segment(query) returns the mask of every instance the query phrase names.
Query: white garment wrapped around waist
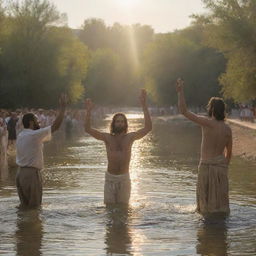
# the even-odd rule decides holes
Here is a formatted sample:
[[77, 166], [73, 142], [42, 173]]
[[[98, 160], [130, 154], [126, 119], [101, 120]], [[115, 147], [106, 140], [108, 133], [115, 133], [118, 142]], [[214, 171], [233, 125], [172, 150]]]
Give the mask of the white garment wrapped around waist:
[[115, 182], [113, 183], [118, 183], [124, 181], [128, 181], [130, 180], [130, 176], [129, 172], [125, 173], [126, 174], [115, 175], [108, 172], [106, 172], [105, 175], [105, 180], [108, 181]]
[[127, 204], [129, 201], [131, 190], [131, 182], [129, 173], [127, 173], [119, 175], [115, 175], [111, 174], [108, 172], [106, 172], [105, 175], [104, 196], [104, 202], [105, 204], [114, 203], [123, 203]]
[[209, 160], [200, 161], [199, 170], [197, 184], [197, 211], [204, 215], [211, 213], [223, 213], [227, 214], [230, 212], [229, 205], [229, 195], [228, 168], [228, 164], [226, 159], [222, 154]]
[[227, 168], [228, 166], [227, 159], [223, 156], [225, 155], [221, 155], [217, 156], [213, 158], [206, 160], [201, 160], [199, 166], [202, 165], [206, 165], [217, 166]]

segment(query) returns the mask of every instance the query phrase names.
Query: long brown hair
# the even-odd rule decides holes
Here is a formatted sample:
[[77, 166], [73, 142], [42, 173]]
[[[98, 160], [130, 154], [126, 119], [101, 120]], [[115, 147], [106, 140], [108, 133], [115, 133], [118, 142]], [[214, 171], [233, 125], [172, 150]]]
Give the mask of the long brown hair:
[[124, 118], [125, 124], [124, 132], [127, 133], [128, 129], [128, 122], [126, 117], [125, 114], [121, 113], [117, 113], [113, 116], [112, 121], [110, 127], [110, 133], [113, 135], [117, 134], [116, 133], [115, 126], [115, 122], [117, 118], [118, 117], [120, 116]]
[[225, 118], [225, 104], [222, 98], [216, 97], [212, 97], [209, 101], [208, 105], [207, 106], [208, 114], [210, 117], [213, 116], [217, 119], [215, 120], [223, 121]]

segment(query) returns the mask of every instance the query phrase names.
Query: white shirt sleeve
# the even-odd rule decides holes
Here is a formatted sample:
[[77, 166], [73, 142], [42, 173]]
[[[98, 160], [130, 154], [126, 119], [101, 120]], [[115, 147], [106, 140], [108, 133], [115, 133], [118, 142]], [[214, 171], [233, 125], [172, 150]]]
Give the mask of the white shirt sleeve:
[[37, 129], [39, 130], [34, 130], [33, 133], [33, 135], [37, 137], [38, 139], [39, 140], [43, 142], [45, 142], [51, 140], [51, 126], [48, 126], [48, 127]]

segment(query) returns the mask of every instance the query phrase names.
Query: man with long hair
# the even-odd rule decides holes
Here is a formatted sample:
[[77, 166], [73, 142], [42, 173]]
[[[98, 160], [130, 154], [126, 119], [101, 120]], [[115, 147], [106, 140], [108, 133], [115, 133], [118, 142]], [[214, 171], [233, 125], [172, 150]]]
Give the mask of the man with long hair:
[[178, 95], [178, 103], [180, 112], [187, 118], [201, 126], [202, 131], [201, 155], [197, 184], [197, 211], [203, 215], [207, 215], [213, 213], [220, 213], [229, 214], [229, 200], [228, 177], [228, 167], [232, 153], [232, 133], [231, 129], [225, 121], [225, 105], [222, 98], [215, 97], [211, 98], [208, 104], [208, 117], [200, 116], [189, 111], [186, 106], [184, 94], [184, 82], [182, 79], [178, 79], [176, 83], [176, 88]]
[[134, 141], [142, 138], [150, 132], [152, 128], [151, 118], [148, 109], [146, 99], [146, 90], [141, 90], [140, 100], [144, 115], [145, 123], [143, 128], [135, 132], [128, 132], [128, 124], [126, 116], [122, 113], [115, 114], [110, 125], [110, 133], [104, 133], [92, 128], [91, 127], [91, 117], [92, 103], [90, 99], [87, 99], [85, 103], [86, 108], [85, 129], [86, 132], [95, 138], [104, 142], [106, 146], [108, 165], [107, 171], [105, 175], [104, 198], [104, 204], [121, 203], [127, 204], [129, 202], [131, 186], [129, 171], [129, 167], [131, 156], [131, 149]]

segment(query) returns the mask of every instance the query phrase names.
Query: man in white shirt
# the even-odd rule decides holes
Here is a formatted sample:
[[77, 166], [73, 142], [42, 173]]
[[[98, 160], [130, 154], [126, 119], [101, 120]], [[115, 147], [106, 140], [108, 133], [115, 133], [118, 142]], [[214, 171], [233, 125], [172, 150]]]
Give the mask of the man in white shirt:
[[60, 109], [59, 113], [54, 122], [52, 126], [41, 128], [36, 117], [33, 113], [28, 113], [23, 116], [22, 123], [23, 121], [24, 130], [20, 132], [17, 138], [16, 147], [17, 147], [16, 162], [19, 167], [16, 178], [16, 184], [19, 197], [20, 198], [21, 206], [30, 207], [37, 207], [41, 205], [42, 199], [42, 180], [40, 170], [43, 169], [43, 143], [51, 139], [51, 134], [57, 130], [58, 130], [63, 120], [66, 106], [67, 104], [67, 96], [62, 94], [59, 100], [60, 105]]
[[39, 109], [38, 120], [41, 128], [42, 126], [42, 128], [46, 127], [47, 118], [44, 113], [44, 110], [43, 109]]

